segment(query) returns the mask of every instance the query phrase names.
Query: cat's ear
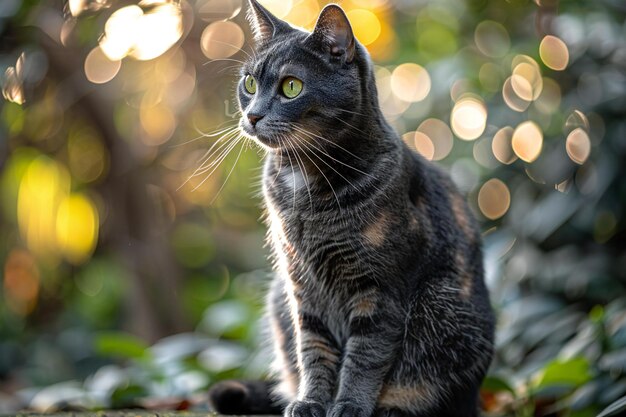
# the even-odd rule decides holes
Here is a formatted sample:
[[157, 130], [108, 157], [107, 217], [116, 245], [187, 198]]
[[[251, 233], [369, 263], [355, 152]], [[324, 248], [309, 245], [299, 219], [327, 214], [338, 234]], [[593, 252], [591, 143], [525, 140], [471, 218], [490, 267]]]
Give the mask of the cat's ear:
[[333, 4], [328, 4], [321, 12], [318, 18], [315, 28], [309, 37], [327, 50], [331, 56], [342, 58], [348, 63], [353, 61], [355, 54], [355, 38], [349, 21], [344, 11], [340, 6]]
[[290, 29], [289, 25], [285, 22], [279, 19], [272, 14], [256, 0], [249, 0], [249, 6], [247, 16], [250, 23], [255, 40], [257, 45], [264, 44], [281, 31], [285, 31]]

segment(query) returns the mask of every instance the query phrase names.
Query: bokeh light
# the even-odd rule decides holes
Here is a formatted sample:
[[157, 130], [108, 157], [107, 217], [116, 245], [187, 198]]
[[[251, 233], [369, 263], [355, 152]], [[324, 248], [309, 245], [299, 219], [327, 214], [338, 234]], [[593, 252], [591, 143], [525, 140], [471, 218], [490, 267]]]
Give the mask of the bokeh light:
[[140, 119], [142, 127], [146, 134], [141, 137], [145, 144], [152, 146], [160, 145], [169, 140], [174, 132], [176, 125], [176, 120], [175, 116], [169, 107], [161, 104], [157, 104], [152, 106], [146, 105], [142, 106], [140, 110]]
[[233, 55], [239, 51], [243, 45], [245, 39], [243, 31], [239, 25], [233, 22], [227, 21], [219, 21], [211, 24], [205, 28], [201, 36], [201, 47], [204, 55], [211, 59], [227, 58]]
[[23, 316], [27, 315], [35, 308], [40, 290], [40, 273], [33, 255], [27, 251], [22, 249], [14, 249], [9, 253], [4, 266], [3, 288], [4, 304], [16, 314]]
[[121, 61], [111, 61], [104, 53], [100, 47], [95, 47], [87, 56], [85, 60], [84, 67], [86, 78], [93, 83], [100, 84], [105, 83], [113, 79], [119, 71], [121, 67]]
[[391, 75], [391, 88], [394, 94], [400, 99], [407, 102], [415, 102], [422, 101], [429, 93], [431, 86], [431, 81], [428, 72], [420, 65], [412, 63], [406, 63], [400, 65], [394, 69]]
[[196, 8], [201, 19], [208, 22], [232, 19], [238, 15], [242, 9], [242, 4], [243, 0], [198, 0], [196, 3]]
[[543, 145], [543, 134], [541, 129], [534, 121], [527, 121], [518, 125], [513, 133], [512, 140], [512, 147], [516, 155], [522, 160], [529, 163], [537, 159], [541, 152]]
[[150, 11], [144, 13], [141, 7], [142, 3], [123, 7], [115, 11], [106, 22], [104, 34], [100, 42], [100, 47], [106, 56], [113, 61], [118, 61], [129, 55], [140, 60], [151, 60], [163, 54], [179, 40], [183, 33], [182, 13], [178, 4], [158, 1], [150, 3]]
[[591, 143], [587, 132], [581, 128], [576, 128], [567, 136], [566, 143], [566, 151], [571, 160], [580, 165], [584, 164], [590, 155], [591, 147]]
[[453, 145], [453, 136], [451, 131], [447, 124], [440, 120], [434, 118], [430, 118], [423, 121], [419, 126], [416, 133], [416, 144], [418, 140], [418, 132], [420, 135], [420, 139], [423, 143], [425, 141], [422, 135], [428, 138], [433, 147], [432, 157], [428, 158], [437, 161], [438, 161], [448, 156], [452, 149]]
[[94, 205], [87, 196], [80, 194], [71, 194], [60, 201], [57, 214], [56, 223], [56, 235], [57, 243], [61, 252], [68, 261], [74, 264], [81, 264], [90, 257], [96, 245], [98, 232], [98, 213]]
[[260, 3], [275, 16], [282, 19], [286, 17], [293, 8], [293, 0], [261, 0]]
[[475, 44], [480, 51], [487, 56], [496, 58], [504, 56], [508, 51], [510, 47], [510, 39], [507, 31], [503, 25], [497, 22], [489, 20], [485, 20], [478, 24], [475, 30], [474, 35]]
[[487, 110], [483, 101], [476, 97], [470, 96], [460, 98], [452, 109], [451, 118], [452, 129], [457, 136], [464, 140], [473, 140], [479, 137], [485, 130], [487, 119]]
[[355, 37], [365, 46], [372, 44], [377, 40], [381, 33], [381, 24], [375, 13], [365, 9], [354, 9], [346, 12], [352, 26]]
[[511, 201], [511, 196], [508, 187], [500, 179], [492, 178], [484, 183], [480, 189], [478, 195], [478, 205], [483, 215], [490, 220], [494, 220], [503, 216], [509, 209]]
[[542, 60], [547, 67], [557, 71], [561, 71], [565, 69], [569, 62], [569, 52], [566, 44], [562, 40], [555, 36], [547, 35], [542, 40], [539, 47], [539, 53]]
[[514, 130], [511, 126], [506, 126], [497, 131], [492, 140], [492, 151], [497, 160], [502, 163], [508, 165], [514, 162], [517, 158], [512, 146], [512, 141]]

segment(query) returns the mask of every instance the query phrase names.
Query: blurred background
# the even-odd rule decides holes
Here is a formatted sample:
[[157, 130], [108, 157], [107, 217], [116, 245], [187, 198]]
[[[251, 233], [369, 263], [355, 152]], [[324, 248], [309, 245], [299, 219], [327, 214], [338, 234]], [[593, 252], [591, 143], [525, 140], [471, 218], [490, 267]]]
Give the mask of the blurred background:
[[[250, 30], [245, 19], [246, 2], [241, 0], [41, 0], [1, 0], [0, 5], [0, 69], [3, 98], [0, 109], [0, 412], [123, 407], [204, 409], [206, 388], [219, 379], [234, 377], [258, 378], [266, 372], [267, 356], [260, 348], [259, 317], [270, 272], [258, 193], [262, 152], [243, 142], [219, 138], [239, 120], [234, 95], [239, 65], [252, 53]], [[483, 224], [488, 284], [499, 319], [497, 356], [482, 391], [483, 407], [490, 416], [593, 416], [607, 407], [617, 413], [626, 406], [626, 33], [626, 3], [620, 0], [418, 0], [341, 0], [358, 38], [374, 58], [381, 106], [386, 116], [411, 147], [447, 168]], [[291, 24], [311, 29], [325, 0], [265, 0], [260, 3]]]

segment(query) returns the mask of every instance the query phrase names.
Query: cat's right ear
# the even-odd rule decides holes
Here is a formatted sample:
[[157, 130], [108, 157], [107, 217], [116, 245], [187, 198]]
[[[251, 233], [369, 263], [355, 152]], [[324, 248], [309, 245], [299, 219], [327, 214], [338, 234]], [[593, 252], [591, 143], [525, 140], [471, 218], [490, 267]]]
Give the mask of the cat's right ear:
[[349, 63], [353, 61], [355, 54], [355, 38], [348, 18], [342, 8], [335, 4], [328, 4], [321, 12], [319, 16], [315, 27], [312, 33], [308, 36], [307, 42], [316, 44], [322, 48], [333, 57], [341, 59], [344, 62]]
[[289, 25], [285, 22], [279, 19], [272, 14], [256, 0], [249, 0], [249, 6], [247, 15], [257, 46], [259, 46], [266, 43], [281, 31], [285, 31], [290, 29]]

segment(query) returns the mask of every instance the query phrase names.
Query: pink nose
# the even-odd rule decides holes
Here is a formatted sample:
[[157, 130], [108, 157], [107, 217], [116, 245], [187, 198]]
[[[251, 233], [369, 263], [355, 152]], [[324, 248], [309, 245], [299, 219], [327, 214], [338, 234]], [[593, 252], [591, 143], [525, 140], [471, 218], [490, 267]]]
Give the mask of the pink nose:
[[249, 113], [247, 116], [249, 121], [253, 127], [256, 126], [257, 122], [263, 118], [265, 116], [254, 114]]

